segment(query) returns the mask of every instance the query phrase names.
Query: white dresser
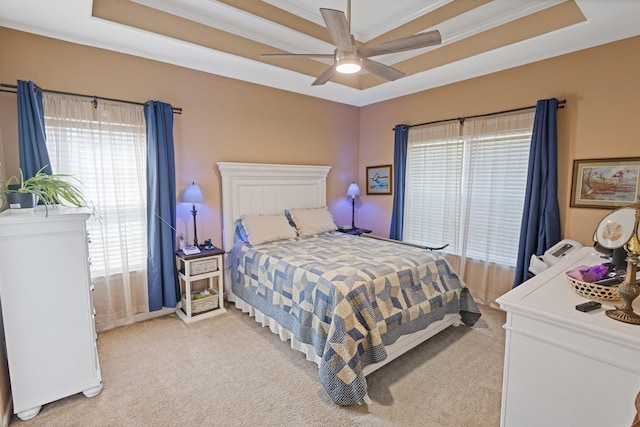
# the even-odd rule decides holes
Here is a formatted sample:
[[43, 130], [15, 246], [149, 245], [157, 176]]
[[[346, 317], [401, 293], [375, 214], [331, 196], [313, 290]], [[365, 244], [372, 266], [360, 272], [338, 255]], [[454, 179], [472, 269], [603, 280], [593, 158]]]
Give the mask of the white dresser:
[[0, 296], [14, 411], [22, 419], [28, 419], [37, 415], [42, 405], [82, 391], [88, 398], [97, 395], [102, 389], [101, 376], [99, 367], [89, 271], [86, 220], [89, 216], [86, 210], [75, 208], [49, 208], [48, 217], [40, 206], [32, 213], [15, 213], [8, 211], [0, 213]]
[[[605, 315], [605, 309], [614, 308], [614, 302], [602, 302], [602, 308], [586, 313], [575, 310], [575, 306], [588, 300], [573, 291], [566, 281], [564, 273], [574, 266], [602, 264], [606, 261], [591, 247], [581, 249], [498, 299], [501, 308], [507, 312], [505, 357], [501, 421], [502, 427], [547, 426], [607, 427], [630, 426], [635, 414], [634, 400], [640, 389], [640, 327], [613, 320]], [[640, 298], [634, 301], [634, 310], [640, 314]]]

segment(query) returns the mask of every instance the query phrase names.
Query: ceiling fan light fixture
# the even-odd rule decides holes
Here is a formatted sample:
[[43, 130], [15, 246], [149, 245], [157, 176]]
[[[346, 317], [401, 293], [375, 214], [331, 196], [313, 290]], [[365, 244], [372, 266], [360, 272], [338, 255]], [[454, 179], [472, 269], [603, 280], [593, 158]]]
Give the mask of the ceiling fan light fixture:
[[336, 71], [340, 73], [347, 74], [351, 74], [359, 72], [362, 68], [362, 66], [360, 58], [345, 58], [337, 60], [336, 65]]
[[[370, 59], [371, 57], [422, 48], [435, 45], [441, 43], [441, 35], [438, 30], [434, 30], [388, 41], [368, 47], [358, 47], [351, 32], [350, 23], [351, 1], [349, 0], [347, 6], [348, 20], [343, 11], [325, 8], [319, 9], [330, 37], [335, 46], [333, 63], [320, 74], [310, 85], [315, 86], [324, 85], [338, 73], [343, 74], [354, 74], [363, 70], [389, 81], [394, 81], [405, 76], [405, 73], [383, 63]], [[285, 53], [287, 54], [263, 54], [262, 57], [301, 58], [328, 58], [332, 55], [315, 53], [297, 54]]]

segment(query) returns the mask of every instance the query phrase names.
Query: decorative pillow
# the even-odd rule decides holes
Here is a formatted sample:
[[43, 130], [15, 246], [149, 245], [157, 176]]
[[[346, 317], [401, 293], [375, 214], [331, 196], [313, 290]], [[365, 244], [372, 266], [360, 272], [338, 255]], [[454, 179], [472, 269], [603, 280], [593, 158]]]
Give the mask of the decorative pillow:
[[246, 233], [249, 243], [253, 245], [287, 239], [297, 238], [295, 229], [289, 225], [287, 218], [283, 215], [243, 215], [241, 218], [243, 227]]
[[337, 230], [333, 217], [326, 206], [321, 208], [309, 209], [293, 209], [289, 210], [290, 215], [298, 231], [298, 235], [301, 237], [313, 235]]

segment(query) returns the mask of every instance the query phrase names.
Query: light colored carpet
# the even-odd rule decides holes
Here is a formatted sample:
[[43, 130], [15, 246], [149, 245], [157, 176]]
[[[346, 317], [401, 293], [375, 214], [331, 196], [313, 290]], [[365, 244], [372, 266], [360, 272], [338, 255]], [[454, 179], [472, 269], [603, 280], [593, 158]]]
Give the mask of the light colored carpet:
[[104, 390], [97, 396], [89, 399], [79, 394], [45, 405], [38, 416], [28, 422], [12, 417], [11, 426], [337, 426], [434, 426], [477, 427], [499, 425], [504, 347], [504, 312], [481, 305], [483, 315], [474, 327], [451, 327], [372, 374], [368, 378], [369, 395], [373, 403], [341, 408], [332, 403], [318, 379], [317, 366], [269, 331], [232, 306], [227, 306], [228, 312], [217, 317], [186, 325], [174, 314], [100, 333], [98, 343]]

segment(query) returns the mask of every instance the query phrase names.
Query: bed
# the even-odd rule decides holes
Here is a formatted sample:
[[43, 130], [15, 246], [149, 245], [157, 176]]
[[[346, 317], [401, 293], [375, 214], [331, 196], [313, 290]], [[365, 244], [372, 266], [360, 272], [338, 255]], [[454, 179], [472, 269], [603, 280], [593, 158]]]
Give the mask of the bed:
[[[319, 233], [305, 216], [309, 213], [326, 215], [326, 179], [330, 168], [325, 166], [279, 165], [220, 162], [218, 166], [222, 179], [223, 225], [223, 243], [227, 256], [225, 274], [228, 300], [285, 340], [319, 366], [320, 381], [333, 401], [340, 405], [354, 405], [367, 400], [367, 375], [449, 326], [464, 323], [471, 326], [480, 316], [480, 312], [465, 285], [440, 255], [426, 250], [385, 240], [350, 235], [325, 228]], [[239, 232], [255, 218], [261, 221], [274, 220], [282, 230], [282, 237], [274, 241], [246, 243]], [[297, 222], [298, 233], [291, 234], [282, 223], [285, 210], [289, 215], [287, 221]]]

